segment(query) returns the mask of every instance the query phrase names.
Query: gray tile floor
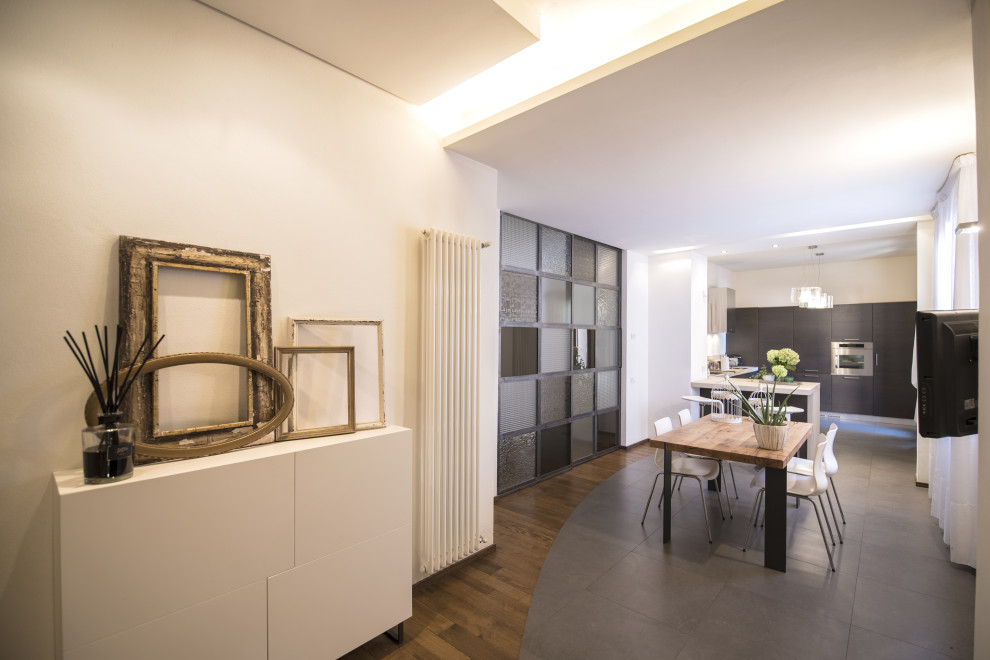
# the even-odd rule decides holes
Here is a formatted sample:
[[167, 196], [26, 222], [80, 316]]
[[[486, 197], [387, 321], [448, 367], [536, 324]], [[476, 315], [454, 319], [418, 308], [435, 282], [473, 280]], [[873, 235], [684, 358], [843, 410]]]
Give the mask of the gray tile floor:
[[705, 492], [715, 543], [708, 543], [697, 483], [687, 479], [673, 499], [673, 540], [664, 547], [659, 530], [662, 521], [654, 500], [644, 526], [639, 522], [656, 470], [651, 457], [630, 465], [599, 486], [576, 510], [562, 528], [545, 562], [531, 602], [520, 657], [532, 660], [592, 658], [762, 659], [879, 658], [903, 659], [970, 658], [972, 654], [975, 577], [970, 569], [950, 563], [940, 530], [931, 516], [927, 490], [914, 486], [915, 430], [879, 424], [842, 421], [834, 444], [840, 470], [835, 478], [845, 512], [844, 543], [834, 546], [836, 573], [831, 572], [812, 506], [788, 507], [788, 572], [780, 573], [763, 569], [763, 534], [758, 534], [747, 552], [740, 551], [756, 492], [748, 486], [754, 472], [753, 466], [733, 464], [740, 497], [732, 500], [733, 516], [722, 522], [713, 492]]

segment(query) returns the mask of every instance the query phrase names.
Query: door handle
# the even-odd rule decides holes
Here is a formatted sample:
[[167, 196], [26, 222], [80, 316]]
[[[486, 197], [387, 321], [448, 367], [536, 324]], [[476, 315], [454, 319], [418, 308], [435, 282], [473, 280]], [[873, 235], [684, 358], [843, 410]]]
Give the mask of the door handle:
[[849, 376], [842, 376], [843, 379], [845, 379], [860, 380], [861, 378], [862, 377]]

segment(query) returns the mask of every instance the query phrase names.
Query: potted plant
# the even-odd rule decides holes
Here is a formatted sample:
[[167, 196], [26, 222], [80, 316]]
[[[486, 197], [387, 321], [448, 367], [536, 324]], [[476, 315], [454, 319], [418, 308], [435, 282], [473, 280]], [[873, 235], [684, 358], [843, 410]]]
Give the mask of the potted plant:
[[727, 380], [728, 386], [737, 397], [741, 404], [742, 410], [753, 423], [757, 443], [760, 448], [777, 450], [782, 449], [785, 443], [788, 427], [786, 418], [787, 412], [787, 403], [794, 390], [788, 393], [780, 402], [776, 404], [776, 382], [771, 386], [760, 385], [758, 389], [759, 394], [752, 401], [731, 382]]
[[772, 366], [771, 370], [778, 381], [781, 380], [792, 382], [794, 377], [787, 377], [788, 371], [794, 371], [800, 360], [799, 354], [791, 348], [783, 348], [781, 349], [775, 349], [767, 351], [767, 360]]

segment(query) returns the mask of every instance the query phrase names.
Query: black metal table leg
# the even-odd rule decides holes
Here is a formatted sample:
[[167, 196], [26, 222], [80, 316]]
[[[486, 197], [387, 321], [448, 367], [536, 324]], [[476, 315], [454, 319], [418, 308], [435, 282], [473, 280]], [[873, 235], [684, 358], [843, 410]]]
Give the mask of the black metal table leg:
[[786, 488], [787, 482], [785, 469], [775, 468], [766, 468], [766, 488], [764, 505], [766, 509], [765, 534], [765, 567], [786, 573]]
[[664, 449], [664, 470], [663, 493], [664, 502], [662, 515], [663, 519], [663, 542], [666, 543], [670, 541], [671, 535], [671, 483], [672, 453], [670, 449]]

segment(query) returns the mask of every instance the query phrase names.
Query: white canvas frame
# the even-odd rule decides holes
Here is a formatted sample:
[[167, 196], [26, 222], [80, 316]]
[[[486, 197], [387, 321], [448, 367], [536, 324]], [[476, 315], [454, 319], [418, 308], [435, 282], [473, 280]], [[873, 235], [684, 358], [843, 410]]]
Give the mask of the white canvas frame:
[[356, 429], [361, 430], [382, 428], [386, 426], [385, 413], [383, 336], [383, 320], [349, 320], [306, 318], [290, 318], [290, 337], [292, 346], [354, 346]]

